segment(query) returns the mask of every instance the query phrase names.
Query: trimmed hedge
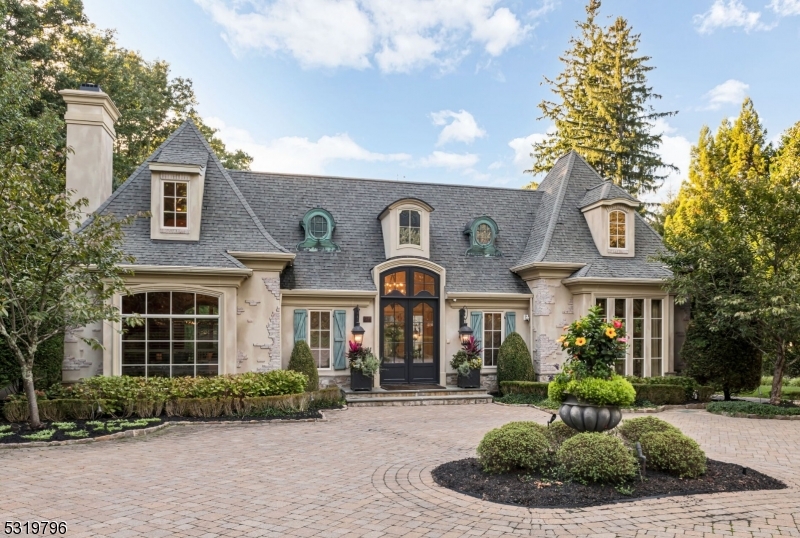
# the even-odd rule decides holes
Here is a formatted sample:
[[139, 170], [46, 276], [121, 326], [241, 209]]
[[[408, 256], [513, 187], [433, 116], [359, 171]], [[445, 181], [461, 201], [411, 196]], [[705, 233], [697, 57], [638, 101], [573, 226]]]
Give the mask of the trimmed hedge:
[[307, 377], [306, 391], [316, 391], [319, 387], [318, 370], [309, 346], [304, 340], [296, 342], [290, 357], [288, 366], [288, 370], [298, 372], [303, 374]]
[[648, 401], [653, 404], [658, 405], [678, 405], [686, 403], [685, 392], [683, 387], [677, 385], [659, 384], [634, 384], [633, 386], [636, 392], [636, 401]]
[[643, 385], [667, 385], [678, 386], [682, 388], [684, 393], [684, 401], [679, 402], [679, 404], [687, 403], [695, 401], [694, 395], [697, 393], [698, 397], [696, 401], [703, 402], [710, 401], [711, 397], [716, 391], [713, 387], [700, 385], [695, 379], [685, 376], [670, 376], [643, 378], [631, 376], [625, 376], [634, 386]]
[[503, 473], [518, 469], [533, 471], [544, 469], [550, 465], [552, 458], [550, 442], [546, 435], [546, 428], [540, 424], [533, 422], [512, 422], [488, 432], [481, 441], [477, 449], [479, 460], [484, 471], [488, 473]]
[[505, 381], [533, 381], [535, 377], [530, 351], [522, 337], [518, 333], [514, 332], [506, 336], [502, 343], [498, 353], [497, 366], [497, 380], [499, 384]]
[[549, 382], [519, 381], [503, 381], [499, 383], [500, 393], [504, 396], [510, 394], [529, 394], [542, 397], [547, 399]]
[[[40, 419], [44, 421], [62, 421], [66, 419], [76, 419], [81, 420], [92, 419], [99, 415], [103, 406], [103, 401], [90, 401], [74, 399], [62, 399], [60, 400], [39, 400], [38, 403]], [[29, 419], [28, 400], [15, 400], [4, 403], [3, 414], [8, 422], [23, 422]]]
[[771, 405], [769, 404], [744, 401], [717, 401], [709, 404], [706, 409], [710, 412], [718, 414], [723, 413], [734, 413], [751, 414], [763, 416], [800, 415], [800, 407], [791, 407]]
[[621, 483], [634, 477], [637, 469], [637, 462], [630, 449], [624, 445], [620, 439], [607, 434], [586, 432], [578, 434], [564, 441], [557, 453], [557, 459], [569, 476], [582, 483]]
[[655, 469], [675, 475], [681, 478], [696, 478], [706, 473], [706, 455], [696, 442], [678, 431], [666, 431], [658, 432], [654, 431], [641, 436], [640, 441], [643, 453], [646, 457], [648, 465]]

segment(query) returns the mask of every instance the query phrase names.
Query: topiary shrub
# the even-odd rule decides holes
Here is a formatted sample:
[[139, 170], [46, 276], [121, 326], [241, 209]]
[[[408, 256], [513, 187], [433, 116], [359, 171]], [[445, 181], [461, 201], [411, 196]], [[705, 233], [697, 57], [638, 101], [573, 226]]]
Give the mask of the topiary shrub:
[[564, 441], [580, 433], [566, 424], [562, 421], [553, 422], [547, 429], [547, 436], [551, 443], [553, 450], [557, 451]]
[[680, 430], [664, 420], [654, 417], [644, 417], [624, 420], [617, 430], [623, 438], [631, 443], [635, 443], [639, 441], [642, 436], [649, 433], [658, 432], [674, 432], [681, 433]]
[[564, 441], [556, 455], [556, 459], [570, 477], [579, 482], [586, 484], [591, 482], [598, 483], [618, 484], [630, 479], [635, 476], [637, 468], [636, 458], [620, 439], [607, 434], [586, 432], [578, 434]]
[[535, 377], [530, 353], [528, 348], [521, 336], [518, 333], [514, 332], [506, 336], [502, 343], [498, 353], [497, 364], [497, 380], [499, 384], [505, 381], [534, 381]]
[[319, 386], [318, 371], [308, 344], [304, 340], [296, 342], [289, 361], [288, 370], [299, 372], [305, 374], [308, 379], [306, 387], [306, 391], [310, 392], [318, 390]]
[[543, 469], [551, 465], [552, 457], [550, 443], [544, 432], [546, 428], [538, 423], [530, 422], [514, 422], [492, 430], [485, 435], [477, 449], [480, 463], [484, 471], [488, 473], [503, 473], [518, 469], [533, 471]]
[[692, 439], [676, 430], [674, 431], [654, 431], [641, 435], [639, 441], [642, 447], [642, 451], [647, 458], [648, 465], [655, 469], [684, 478], [697, 478], [706, 472], [706, 455], [696, 442]]

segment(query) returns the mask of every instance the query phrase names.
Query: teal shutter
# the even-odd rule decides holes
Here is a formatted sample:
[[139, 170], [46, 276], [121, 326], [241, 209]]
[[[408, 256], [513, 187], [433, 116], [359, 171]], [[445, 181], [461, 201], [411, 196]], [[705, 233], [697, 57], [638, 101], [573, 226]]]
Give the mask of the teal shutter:
[[476, 341], [481, 342], [483, 337], [483, 312], [477, 311], [471, 311], [470, 314], [470, 326], [473, 331], [473, 336], [475, 337]]
[[346, 311], [342, 310], [335, 310], [333, 313], [333, 333], [334, 337], [333, 350], [333, 366], [335, 370], [343, 370], [347, 368], [345, 357]]
[[307, 337], [306, 322], [307, 324], [307, 310], [294, 310], [294, 318], [293, 322], [294, 328], [294, 340], [295, 344], [300, 341], [305, 341]]
[[516, 332], [516, 316], [515, 312], [506, 312], [505, 317], [505, 336], [508, 337], [511, 333]]

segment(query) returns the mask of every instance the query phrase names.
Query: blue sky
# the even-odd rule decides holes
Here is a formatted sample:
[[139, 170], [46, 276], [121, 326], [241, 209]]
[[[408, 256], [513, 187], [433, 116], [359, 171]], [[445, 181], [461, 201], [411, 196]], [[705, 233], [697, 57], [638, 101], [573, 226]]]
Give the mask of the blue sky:
[[[522, 171], [531, 165], [530, 143], [542, 137], [551, 125], [539, 118], [538, 102], [551, 96], [542, 76], [555, 77], [561, 70], [559, 59], [584, 14], [584, 0], [195, 0], [84, 0], [88, 17], [100, 28], [116, 28], [120, 45], [140, 51], [147, 59], [164, 59], [172, 65], [172, 74], [193, 79], [202, 116], [218, 128], [224, 142], [254, 155], [253, 170], [520, 187], [532, 179]], [[703, 124], [715, 127], [726, 117], [735, 116], [745, 95], [751, 96], [772, 140], [800, 118], [800, 0], [603, 0], [602, 17], [624, 16], [641, 36], [640, 53], [651, 56], [650, 84], [664, 97], [655, 103], [657, 110], [680, 112], [654, 128], [664, 133], [663, 156], [680, 169], [651, 200], [657, 200], [678, 187], [688, 164], [689, 150]]]

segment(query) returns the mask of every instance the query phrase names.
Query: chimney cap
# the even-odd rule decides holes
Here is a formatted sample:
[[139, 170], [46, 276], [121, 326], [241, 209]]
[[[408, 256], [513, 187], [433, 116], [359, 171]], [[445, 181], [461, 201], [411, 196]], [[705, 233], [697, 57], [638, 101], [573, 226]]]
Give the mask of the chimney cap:
[[99, 85], [94, 83], [82, 83], [79, 89], [82, 91], [103, 92], [102, 91]]

